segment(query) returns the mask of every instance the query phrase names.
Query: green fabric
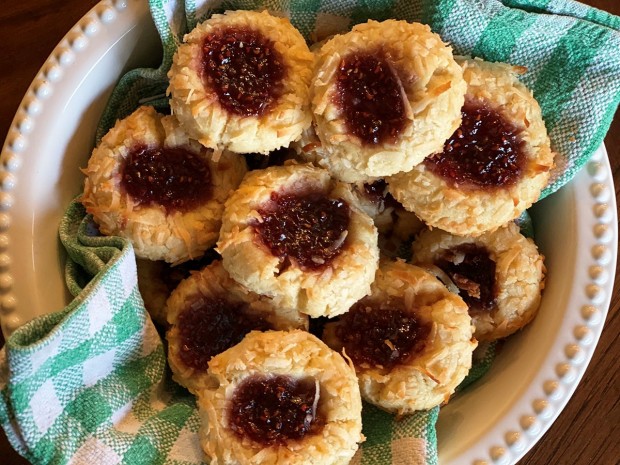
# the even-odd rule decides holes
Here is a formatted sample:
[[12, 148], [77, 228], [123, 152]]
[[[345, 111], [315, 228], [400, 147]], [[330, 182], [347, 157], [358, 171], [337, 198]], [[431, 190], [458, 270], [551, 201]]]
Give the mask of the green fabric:
[[197, 441], [199, 423], [194, 398], [170, 379], [161, 340], [145, 310], [137, 286], [135, 260], [131, 244], [119, 238], [94, 236], [82, 205], [75, 201], [68, 210], [60, 228], [60, 237], [74, 266], [69, 275], [72, 281], [89, 282], [84, 288], [74, 287], [78, 295], [65, 310], [33, 320], [13, 334], [0, 354], [0, 393], [0, 422], [16, 450], [34, 464], [64, 464], [72, 460], [78, 463], [112, 464], [201, 463], [202, 457]]
[[[60, 226], [60, 238], [67, 253], [67, 288], [76, 298], [63, 310], [31, 321], [12, 335], [0, 355], [0, 422], [15, 449], [35, 464], [95, 463], [100, 464], [200, 464], [204, 459], [197, 440], [199, 421], [193, 397], [170, 380], [162, 342], [146, 313], [137, 288], [135, 261], [131, 245], [121, 238], [99, 236], [80, 204], [73, 202]], [[554, 149], [560, 153], [552, 183], [543, 195], [548, 195], [570, 180], [602, 141], [620, 100], [620, 18], [568, 0], [341, 0], [279, 0], [179, 1], [151, 0], [151, 12], [163, 43], [162, 65], [157, 69], [132, 70], [120, 80], [103, 115], [97, 134], [98, 141], [116, 121], [146, 102], [163, 111], [167, 110], [166, 76], [174, 51], [186, 31], [215, 11], [240, 8], [285, 11], [308, 40], [319, 38], [316, 25], [348, 28], [367, 19], [395, 18], [426, 22], [454, 47], [455, 52], [527, 66], [523, 81], [532, 89], [541, 104]], [[374, 407], [365, 404], [363, 411], [364, 433], [368, 438], [354, 462], [364, 464], [438, 463], [435, 425], [439, 408], [398, 420]], [[493, 357], [492, 346], [477, 354], [476, 363], [460, 390], [483, 375]]]
[[[532, 89], [541, 106], [554, 151], [558, 153], [550, 184], [540, 197], [550, 195], [571, 179], [603, 141], [620, 99], [620, 18], [570, 0], [479, 0], [475, 2], [468, 0], [310, 0], [235, 0], [213, 1], [187, 0], [184, 5], [173, 0], [151, 0], [151, 11], [164, 45], [163, 61], [160, 68], [134, 70], [124, 76], [114, 92], [97, 131], [98, 141], [117, 120], [128, 115], [140, 104], [151, 104], [161, 111], [168, 109], [165, 91], [167, 84], [166, 74], [176, 47], [185, 32], [212, 14], [230, 9], [266, 9], [288, 12], [291, 21], [309, 41], [316, 38], [317, 25], [331, 24], [329, 30], [347, 29], [370, 18], [377, 19], [394, 18], [426, 22], [453, 46], [455, 53], [476, 56], [492, 61], [504, 61], [528, 67], [528, 71], [522, 76], [522, 81]], [[185, 14], [173, 14], [176, 10], [185, 7]]]

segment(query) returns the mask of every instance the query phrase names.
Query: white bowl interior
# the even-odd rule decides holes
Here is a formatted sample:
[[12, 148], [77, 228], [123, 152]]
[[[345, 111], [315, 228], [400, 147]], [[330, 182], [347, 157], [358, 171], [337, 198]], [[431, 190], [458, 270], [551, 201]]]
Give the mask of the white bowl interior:
[[[13, 260], [11, 266], [13, 281], [10, 297], [14, 310], [3, 312], [2, 325], [5, 335], [35, 316], [61, 309], [70, 301], [64, 283], [61, 247], [57, 238], [57, 228], [64, 209], [81, 188], [84, 179], [78, 167], [84, 167], [92, 149], [97, 122], [113, 87], [124, 72], [135, 67], [157, 67], [161, 59], [159, 40], [144, 2], [131, 1], [108, 25], [102, 25], [83, 50], [72, 47], [71, 34], [60, 44], [51, 60], [63, 61], [62, 85], [57, 85], [41, 101], [36, 93], [37, 79], [16, 116], [17, 127], [23, 119], [34, 118], [36, 122], [23, 155], [18, 177], [22, 178], [14, 187], [9, 252]], [[572, 343], [574, 328], [582, 322], [579, 308], [589, 304], [581, 284], [587, 282], [593, 228], [598, 220], [592, 212], [590, 201], [582, 205], [576, 200], [589, 196], [590, 174], [583, 170], [571, 184], [537, 205], [532, 211], [535, 222], [537, 242], [545, 256], [549, 274], [539, 315], [533, 323], [506, 343], [489, 373], [480, 381], [456, 397], [441, 411], [438, 427], [440, 463], [464, 464], [493, 459], [494, 446], [503, 463], [515, 463], [544, 432], [568, 400], [595, 344], [603, 324], [594, 320], [591, 344], [584, 348], [584, 357], [570, 357], [567, 370], [559, 367], [567, 362], [567, 344]], [[612, 239], [617, 241], [617, 225], [612, 218]], [[46, 79], [45, 65], [37, 80]], [[15, 134], [10, 133], [6, 148]], [[599, 306], [606, 310], [609, 301]], [[616, 251], [612, 245], [612, 262]], [[31, 102], [40, 100], [38, 107]]]
[[[159, 38], [144, 2], [129, 2], [125, 10], [113, 18], [114, 28], [101, 25], [97, 33], [83, 50], [70, 46], [72, 35], [71, 31], [57, 49], [55, 61], [69, 63], [62, 68], [62, 85], [57, 85], [40, 103], [38, 112], [29, 111], [31, 101], [37, 98], [36, 92], [29, 91], [16, 117], [16, 122], [35, 114], [37, 122], [32, 131], [20, 169], [22, 182], [18, 182], [14, 190], [15, 205], [12, 211], [10, 255], [19, 260], [13, 260], [13, 294], [19, 311], [3, 316], [3, 329], [5, 334], [34, 317], [64, 308], [68, 300], [63, 273], [64, 264], [57, 232], [60, 219], [69, 202], [79, 193], [83, 185], [83, 176], [79, 169], [85, 167], [93, 147], [97, 124], [112, 90], [120, 77], [127, 71], [139, 67], [156, 67], [162, 62]], [[46, 65], [39, 74], [43, 80], [46, 76]]]
[[[556, 339], [562, 336], [562, 324], [566, 311], [571, 305], [573, 283], [578, 266], [576, 245], [578, 240], [576, 224], [578, 212], [576, 205], [575, 186], [572, 184], [538, 204], [531, 211], [535, 227], [537, 245], [545, 257], [545, 265], [549, 271], [539, 313], [533, 322], [522, 331], [510, 337], [500, 350], [489, 372], [480, 380], [458, 395], [446, 406], [442, 408], [437, 427], [440, 458], [440, 463], [470, 463], [462, 459], [481, 438], [498, 435], [497, 425], [516, 408], [518, 416], [524, 415], [531, 410], [532, 393], [526, 392], [534, 386], [536, 390], [542, 391], [542, 384], [536, 384], [536, 378], [549, 356]], [[503, 441], [501, 435], [492, 439], [500, 445]], [[544, 397], [544, 392], [536, 394]]]

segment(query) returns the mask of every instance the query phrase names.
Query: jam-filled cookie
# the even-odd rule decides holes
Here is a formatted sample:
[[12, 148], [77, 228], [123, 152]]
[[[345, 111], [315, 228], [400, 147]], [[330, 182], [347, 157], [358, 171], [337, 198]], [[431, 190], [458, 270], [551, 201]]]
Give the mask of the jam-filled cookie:
[[311, 88], [312, 108], [316, 131], [322, 147], [317, 153], [334, 176], [346, 182], [366, 181], [374, 177], [382, 177], [409, 170], [429, 155], [441, 149], [445, 141], [459, 125], [465, 90], [461, 67], [453, 59], [451, 49], [425, 25], [403, 21], [388, 20], [383, 22], [370, 21], [356, 26], [348, 33], [336, 36], [325, 43], [317, 53], [317, 62]]
[[322, 337], [329, 346], [346, 354], [354, 364], [363, 398], [387, 411], [402, 414], [428, 409], [447, 401], [471, 367], [473, 351], [477, 344], [472, 335], [473, 329], [466, 305], [460, 297], [449, 292], [439, 280], [422, 269], [404, 262], [382, 260], [373, 285], [371, 294], [358, 302], [335, 322], [327, 323]]
[[496, 229], [517, 217], [536, 201], [547, 183], [554, 158], [539, 106], [529, 90], [517, 80], [516, 73], [521, 69], [506, 64], [485, 62], [478, 59], [460, 59], [468, 87], [460, 126], [445, 143], [442, 150], [426, 159], [410, 172], [397, 174], [388, 179], [390, 191], [407, 209], [414, 212], [427, 224], [460, 235], [476, 235]]
[[312, 317], [337, 315], [346, 311], [350, 306], [369, 292], [378, 261], [377, 231], [371, 218], [362, 211], [349, 185], [332, 179], [327, 171], [308, 165], [293, 164], [249, 172], [239, 187], [227, 201], [218, 246], [225, 268], [235, 280], [257, 293], [269, 296]]
[[481, 341], [489, 341], [508, 336], [524, 326], [534, 318], [539, 308], [545, 273], [544, 258], [538, 251], [533, 241], [523, 236], [516, 225], [512, 222], [506, 226], [474, 238], [455, 236], [439, 230], [426, 231], [422, 232], [412, 246], [414, 263], [434, 265], [441, 269], [457, 288], [459, 294], [469, 306], [469, 312], [475, 326], [475, 337]]
[[349, 463], [363, 438], [361, 431], [361, 399], [354, 371], [338, 353], [333, 351], [313, 335], [303, 331], [270, 331], [264, 333], [252, 332], [239, 344], [212, 359], [208, 366], [213, 385], [198, 392], [198, 404], [202, 422], [200, 434], [202, 448], [213, 464], [224, 465], [268, 464], [313, 465], [345, 465]]
[[221, 261], [216, 261], [197, 272], [193, 273], [179, 284], [167, 301], [166, 311], [170, 328], [166, 335], [169, 344], [168, 359], [175, 381], [194, 392], [204, 386], [208, 363], [211, 358], [238, 343], [252, 330], [267, 330], [308, 329], [308, 317], [291, 308], [275, 305], [272, 300], [249, 291], [231, 279], [222, 266]]
[[170, 80], [171, 108], [189, 134], [207, 147], [215, 149], [227, 149], [239, 153], [257, 152], [265, 154], [288, 144], [299, 137], [302, 131], [310, 125], [311, 117], [309, 110], [309, 86], [312, 72], [313, 56], [300, 33], [286, 19], [272, 16], [268, 12], [240, 11], [229, 11], [222, 15], [214, 15], [185, 36], [184, 41], [175, 54], [168, 76]]
[[151, 107], [141, 107], [125, 119], [118, 121], [95, 148], [84, 172], [86, 177], [82, 202], [97, 224], [102, 234], [122, 236], [130, 240], [138, 257], [176, 263], [199, 257], [217, 242], [225, 200], [238, 185], [247, 170], [245, 160], [239, 155], [228, 152], [221, 153], [217, 162], [212, 158], [212, 151], [206, 149], [186, 135], [173, 117], [160, 115]]
[[200, 259], [187, 261], [181, 264], [174, 266], [162, 261], [155, 261], [137, 258], [136, 260], [139, 291], [143, 300], [145, 308], [150, 315], [152, 319], [160, 328], [167, 329], [169, 325], [167, 318], [166, 302], [172, 292], [179, 284], [184, 279], [190, 276], [192, 272], [200, 270], [220, 256], [213, 249], [209, 249]]

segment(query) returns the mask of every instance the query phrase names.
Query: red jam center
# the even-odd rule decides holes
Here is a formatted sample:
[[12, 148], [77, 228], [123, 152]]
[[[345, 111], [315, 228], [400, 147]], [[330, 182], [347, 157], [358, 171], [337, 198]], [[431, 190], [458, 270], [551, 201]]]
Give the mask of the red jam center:
[[203, 371], [207, 369], [207, 365], [212, 357], [224, 351], [240, 342], [246, 334], [253, 330], [265, 330], [272, 329], [266, 321], [256, 316], [245, 314], [243, 304], [230, 302], [225, 297], [194, 300], [190, 306], [179, 315], [177, 325], [180, 337], [180, 359], [188, 366]]
[[302, 194], [280, 194], [273, 192], [271, 196], [271, 201], [258, 211], [262, 217], [262, 222], [256, 222], [254, 226], [262, 241], [285, 266], [289, 260], [303, 269], [318, 269], [328, 265], [341, 251], [347, 234], [350, 216], [350, 211], [347, 203], [341, 199], [331, 199], [321, 193], [313, 192]]
[[462, 124], [447, 141], [442, 152], [426, 158], [424, 162], [428, 169], [447, 180], [450, 184], [478, 189], [488, 189], [511, 186], [517, 183], [522, 174], [526, 161], [523, 149], [523, 142], [519, 135], [518, 130], [496, 111], [486, 106], [467, 101], [462, 110]]
[[257, 31], [243, 28], [227, 28], [207, 36], [203, 43], [203, 76], [215, 90], [222, 106], [232, 113], [244, 116], [256, 116], [264, 114], [280, 96], [282, 91], [282, 83], [285, 73], [285, 67], [281, 57], [274, 47], [274, 43]]
[[469, 307], [469, 312], [488, 312], [494, 309], [496, 305], [496, 298], [495, 279], [496, 263], [490, 257], [486, 248], [471, 244], [464, 244], [446, 251], [443, 255], [435, 264], [445, 272], [460, 290], [459, 294]]
[[368, 199], [374, 203], [378, 204], [384, 201], [387, 194], [388, 196], [387, 187], [387, 183], [383, 180], [379, 180], [372, 183], [366, 183], [363, 185], [365, 194]]
[[380, 209], [391, 207], [397, 207], [398, 203], [388, 191], [388, 187], [386, 181], [382, 180], [379, 180], [372, 183], [366, 183], [363, 185], [364, 189], [364, 193], [369, 200], [380, 207]]
[[412, 315], [402, 310], [402, 302], [395, 301], [378, 303], [367, 299], [363, 299], [352, 307], [347, 313], [342, 316], [336, 330], [336, 334], [344, 346], [346, 352], [358, 367], [366, 365], [373, 367], [380, 366], [387, 369], [391, 369], [396, 365], [403, 362], [410, 356], [421, 352], [424, 348], [429, 329], [428, 325], [423, 324]]
[[150, 205], [155, 204], [163, 206], [168, 213], [175, 211], [188, 211], [209, 198], [211, 193], [211, 175], [207, 162], [203, 157], [181, 147], [148, 147], [139, 145], [134, 147], [129, 151], [121, 170], [121, 185], [134, 201], [140, 204]]
[[307, 435], [319, 432], [323, 423], [317, 412], [317, 385], [312, 378], [296, 380], [286, 376], [279, 376], [263, 377], [255, 376], [246, 380], [236, 388], [231, 403], [229, 415], [229, 427], [241, 438], [246, 437], [262, 445], [268, 446], [275, 444], [285, 445], [288, 441], [301, 439]]
[[356, 53], [348, 55], [341, 60], [337, 74], [337, 87], [336, 102], [343, 114], [346, 126], [349, 132], [357, 137], [364, 143], [370, 145], [395, 142], [403, 129], [407, 120], [404, 101], [404, 93], [398, 76], [385, 54]]

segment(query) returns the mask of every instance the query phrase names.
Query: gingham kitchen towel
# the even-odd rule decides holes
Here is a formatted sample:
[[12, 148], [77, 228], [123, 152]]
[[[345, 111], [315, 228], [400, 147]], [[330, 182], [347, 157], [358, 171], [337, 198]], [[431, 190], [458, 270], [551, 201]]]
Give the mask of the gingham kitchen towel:
[[[66, 309], [31, 322], [13, 334], [0, 354], [0, 421], [15, 449], [35, 464], [201, 464], [197, 433], [199, 423], [192, 397], [170, 381], [161, 341], [146, 314], [136, 286], [135, 263], [131, 246], [121, 239], [98, 237], [80, 205], [74, 202], [69, 209], [59, 232], [68, 254], [67, 280], [70, 291], [77, 297]], [[99, 139], [117, 119], [128, 114], [139, 104], [148, 103], [165, 110], [166, 73], [173, 53], [186, 30], [213, 12], [239, 8], [272, 10], [288, 16], [308, 39], [319, 39], [371, 18], [378, 19], [395, 18], [427, 22], [461, 53], [528, 66], [529, 71], [523, 78], [540, 100], [555, 150], [561, 152], [554, 180], [544, 194], [550, 194], [570, 179], [602, 140], [620, 99], [620, 57], [619, 18], [567, 0], [448, 0], [304, 1], [300, 0], [188, 2], [151, 0], [151, 11], [164, 46], [164, 60], [159, 70], [133, 70], [120, 81], [103, 116], [98, 133]], [[379, 410], [364, 406], [364, 432], [368, 439], [352, 463], [373, 464], [437, 464], [435, 425], [438, 409], [397, 420]]]
[[[198, 436], [199, 420], [193, 396], [170, 380], [161, 339], [146, 312], [137, 287], [135, 260], [131, 245], [122, 238], [100, 236], [79, 202], [75, 200], [67, 211], [60, 228], [60, 238], [69, 256], [66, 273], [70, 291], [76, 295], [75, 300], [63, 311], [36, 319], [13, 333], [0, 355], [0, 421], [13, 447], [35, 465], [51, 464], [102, 465], [122, 464], [131, 465], [196, 465], [204, 463]], [[369, 405], [364, 406], [364, 434], [368, 438], [362, 453], [357, 455], [353, 464], [388, 464], [393, 460], [401, 464], [436, 464], [437, 451], [434, 425], [439, 409], [419, 413], [395, 422], [392, 416]]]
[[354, 25], [370, 18], [378, 20], [392, 18], [425, 22], [451, 44], [456, 54], [477, 56], [490, 61], [502, 61], [527, 67], [527, 72], [520, 78], [533, 92], [540, 104], [556, 157], [556, 163], [549, 186], [543, 192], [541, 198], [549, 195], [571, 180], [602, 142], [620, 101], [620, 18], [571, 0], [269, 0], [185, 0], [185, 14], [178, 12], [184, 3], [176, 0], [151, 0], [151, 10], [163, 43], [164, 57], [161, 68], [136, 70], [127, 74], [115, 90], [101, 121], [97, 137], [98, 141], [118, 119], [128, 115], [140, 104], [150, 104], [161, 110], [167, 108], [165, 90], [167, 86], [166, 73], [170, 66], [173, 54], [185, 32], [212, 14], [230, 9], [269, 9], [272, 13], [286, 15], [309, 41], [322, 39], [332, 34], [349, 30]]

